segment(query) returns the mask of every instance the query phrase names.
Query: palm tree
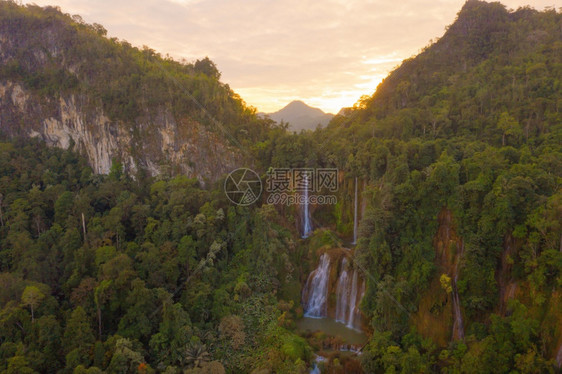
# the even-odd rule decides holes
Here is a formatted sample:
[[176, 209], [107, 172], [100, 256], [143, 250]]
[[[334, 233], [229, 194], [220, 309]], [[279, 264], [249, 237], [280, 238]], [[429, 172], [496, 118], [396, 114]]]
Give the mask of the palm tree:
[[203, 363], [210, 361], [211, 357], [207, 350], [206, 346], [199, 343], [191, 344], [185, 346], [184, 351], [184, 362], [188, 365], [193, 365], [193, 367], [201, 367]]

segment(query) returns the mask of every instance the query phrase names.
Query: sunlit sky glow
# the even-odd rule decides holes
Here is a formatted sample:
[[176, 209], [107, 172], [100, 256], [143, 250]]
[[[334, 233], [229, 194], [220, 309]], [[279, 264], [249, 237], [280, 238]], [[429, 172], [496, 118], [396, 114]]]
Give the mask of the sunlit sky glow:
[[[337, 113], [340, 108], [351, 106], [364, 94], [372, 94], [380, 81], [404, 59], [415, 55], [434, 38], [442, 36], [446, 26], [452, 23], [466, 0], [404, 0], [400, 1], [380, 0], [320, 0], [314, 1], [296, 0], [35, 0], [28, 3], [60, 6], [63, 12], [81, 15], [86, 22], [102, 24], [108, 31], [109, 36], [124, 39], [137, 46], [146, 45], [163, 54], [168, 54], [177, 59], [184, 58], [190, 61], [207, 56], [215, 62], [222, 73], [222, 81], [229, 84], [249, 104], [264, 112], [272, 112], [297, 99], [328, 112]], [[503, 4], [512, 9], [529, 4], [540, 11], [548, 6], [560, 8], [562, 0], [502, 0]]]

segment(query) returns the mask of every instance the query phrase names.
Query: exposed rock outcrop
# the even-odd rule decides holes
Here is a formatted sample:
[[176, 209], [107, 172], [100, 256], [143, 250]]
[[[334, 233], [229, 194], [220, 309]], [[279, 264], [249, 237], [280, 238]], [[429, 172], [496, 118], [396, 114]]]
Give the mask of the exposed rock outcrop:
[[444, 207], [438, 215], [438, 229], [433, 241], [435, 252], [435, 264], [438, 271], [436, 276], [430, 284], [429, 288], [422, 296], [417, 313], [412, 315], [412, 320], [422, 335], [430, 337], [439, 345], [446, 346], [450, 340], [464, 339], [464, 326], [462, 310], [456, 284], [460, 270], [459, 264], [462, 258], [464, 244], [461, 238], [457, 235], [453, 220], [452, 212]]
[[96, 173], [109, 173], [113, 160], [120, 162], [133, 176], [141, 169], [151, 175], [164, 174], [169, 175], [184, 174], [204, 182], [216, 180], [242, 163], [242, 152], [236, 140], [221, 124], [231, 121], [230, 132], [239, 130], [234, 126], [247, 124], [256, 118], [229, 87], [219, 81], [220, 75], [211, 61], [206, 61], [206, 70], [197, 69], [193, 64], [182, 64], [166, 60], [148, 49], [142, 51], [131, 47], [128, 43], [106, 38], [104, 29], [99, 25], [88, 25], [51, 7], [41, 8], [32, 5], [21, 8], [14, 4], [5, 3], [0, 18], [0, 133], [10, 137], [30, 137], [41, 138], [50, 146], [65, 148], [73, 147], [85, 156]]
[[[213, 181], [234, 168], [241, 158], [234, 149], [226, 145], [217, 135], [205, 129], [198, 122], [187, 119], [178, 123], [169, 111], [162, 109], [157, 113], [144, 113], [134, 126], [112, 121], [105, 115], [100, 107], [96, 106], [86, 97], [72, 94], [45, 102], [45, 98], [40, 98], [24, 89], [18, 82], [0, 82], [0, 130], [9, 136], [37, 137], [43, 139], [48, 145], [67, 149], [72, 146], [87, 158], [93, 170], [97, 173], [108, 173], [114, 159], [120, 161], [127, 170], [134, 174], [141, 167], [152, 175], [167, 173], [181, 173], [204, 180]], [[135, 129], [144, 133], [135, 136]]]

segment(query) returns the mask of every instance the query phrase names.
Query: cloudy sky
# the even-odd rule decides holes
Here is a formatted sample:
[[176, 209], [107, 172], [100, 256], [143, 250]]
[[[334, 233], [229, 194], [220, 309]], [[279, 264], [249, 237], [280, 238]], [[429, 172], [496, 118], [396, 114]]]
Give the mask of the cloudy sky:
[[[81, 15], [86, 22], [103, 24], [110, 36], [126, 40], [137, 46], [147, 45], [160, 53], [191, 60], [208, 56], [215, 62], [222, 73], [222, 81], [229, 84], [249, 104], [264, 112], [272, 112], [297, 99], [335, 114], [342, 107], [351, 106], [364, 94], [372, 94], [380, 81], [404, 59], [416, 54], [434, 38], [442, 36], [446, 26], [452, 23], [465, 0], [174, 0], [32, 0], [39, 5], [59, 5], [63, 12]], [[528, 3], [540, 11], [547, 6], [562, 7], [562, 0], [501, 0], [511, 10]]]

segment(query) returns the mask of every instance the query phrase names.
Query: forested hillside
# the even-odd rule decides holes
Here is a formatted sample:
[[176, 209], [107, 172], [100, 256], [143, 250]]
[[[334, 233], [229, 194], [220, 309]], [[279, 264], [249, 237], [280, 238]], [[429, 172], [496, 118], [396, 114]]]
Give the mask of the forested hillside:
[[135, 182], [115, 167], [108, 175], [94, 175], [84, 160], [71, 152], [46, 147], [35, 141], [0, 144], [0, 371], [8, 373], [57, 372], [81, 373], [175, 372], [192, 368], [193, 372], [224, 373], [223, 365], [236, 372], [249, 372], [263, 366], [287, 373], [302, 371], [311, 354], [305, 341], [285, 328], [291, 325], [292, 305], [276, 300], [288, 293], [298, 254], [289, 232], [280, 225], [281, 217], [269, 206], [253, 209], [231, 207], [222, 193], [202, 190], [196, 180], [181, 176], [147, 185]]
[[168, 175], [186, 174], [204, 181], [216, 181], [223, 174], [247, 161], [246, 147], [261, 139], [271, 126], [271, 122], [257, 118], [255, 109], [246, 106], [242, 99], [220, 80], [220, 73], [212, 61], [205, 57], [193, 63], [176, 61], [160, 55], [148, 47], [134, 48], [128, 42], [106, 37], [106, 30], [100, 25], [85, 24], [79, 16], [70, 16], [53, 7], [19, 6], [10, 1], [0, 1], [0, 112], [2, 119], [0, 130], [8, 135], [38, 137], [52, 145], [64, 148], [72, 146], [83, 154], [96, 173], [108, 173], [113, 161], [120, 162], [131, 174]]
[[[353, 110], [335, 118], [326, 129], [303, 135], [272, 139], [263, 155], [274, 165], [336, 166], [345, 173], [351, 187], [355, 176], [367, 185], [363, 194], [367, 206], [360, 224], [359, 241], [356, 250], [356, 265], [364, 271], [368, 284], [362, 306], [374, 332], [360, 359], [366, 372], [402, 371], [483, 372], [534, 372], [551, 371], [562, 362], [562, 190], [562, 15], [554, 10], [539, 12], [526, 7], [510, 13], [499, 3], [468, 1], [444, 36], [415, 57], [405, 61], [381, 83], [373, 95], [364, 97]], [[353, 217], [352, 203], [348, 202], [353, 190], [343, 191], [342, 207], [317, 207], [313, 215], [319, 223], [350, 235]]]
[[[97, 103], [117, 126], [129, 124], [140, 143], [151, 131], [134, 118], [146, 105], [156, 111], [165, 106], [174, 116], [190, 118], [224, 140], [201, 108], [190, 107], [190, 95], [196, 96], [235, 136], [229, 137], [232, 149], [243, 149], [255, 161], [253, 167], [263, 175], [269, 167], [337, 168], [340, 174], [337, 205], [310, 206], [314, 229], [318, 229], [304, 240], [298, 230], [303, 208], [266, 205], [263, 201], [249, 207], [234, 206], [227, 200], [221, 184], [201, 184], [197, 179], [162, 171], [157, 178], [139, 176], [117, 160], [99, 175], [77, 151], [82, 149], [70, 141], [65, 151], [25, 136], [45, 125], [33, 118], [11, 116], [18, 104], [14, 83], [4, 84], [0, 99], [9, 102], [0, 124], [12, 126], [0, 144], [0, 373], [300, 373], [310, 371], [315, 352], [326, 354], [326, 360], [319, 364], [324, 373], [557, 373], [562, 363], [562, 13], [525, 8], [510, 12], [500, 4], [468, 0], [442, 38], [407, 60], [384, 80], [373, 94], [362, 98], [353, 109], [335, 117], [327, 128], [295, 134], [256, 119], [255, 114], [220, 81], [215, 66], [206, 59], [194, 64], [181, 64], [103, 37], [102, 26], [89, 26], [52, 8], [23, 7], [1, 2], [0, 34], [15, 30], [7, 39], [21, 45], [20, 55], [5, 56], [17, 49], [0, 47], [2, 82], [17, 82], [23, 92], [45, 100], [41, 107], [48, 108], [53, 98], [66, 100], [65, 91]], [[294, 324], [304, 314], [300, 296], [320, 257], [329, 252], [350, 260], [346, 270], [361, 273], [366, 289], [360, 306], [368, 340], [358, 355], [328, 348], [337, 346], [337, 338], [298, 330]], [[59, 34], [80, 40], [66, 45], [64, 54], [51, 53], [39, 70], [24, 62], [41, 57], [25, 55], [33, 50], [33, 28], [57, 25], [68, 32]], [[190, 89], [184, 92], [160, 74], [170, 74]], [[348, 239], [354, 235], [354, 217], [358, 217], [358, 238], [356, 246]], [[154, 86], [163, 97], [142, 93]], [[56, 46], [60, 39], [41, 34]], [[120, 74], [106, 67], [121, 66]], [[62, 80], [57, 73], [77, 78]]]

